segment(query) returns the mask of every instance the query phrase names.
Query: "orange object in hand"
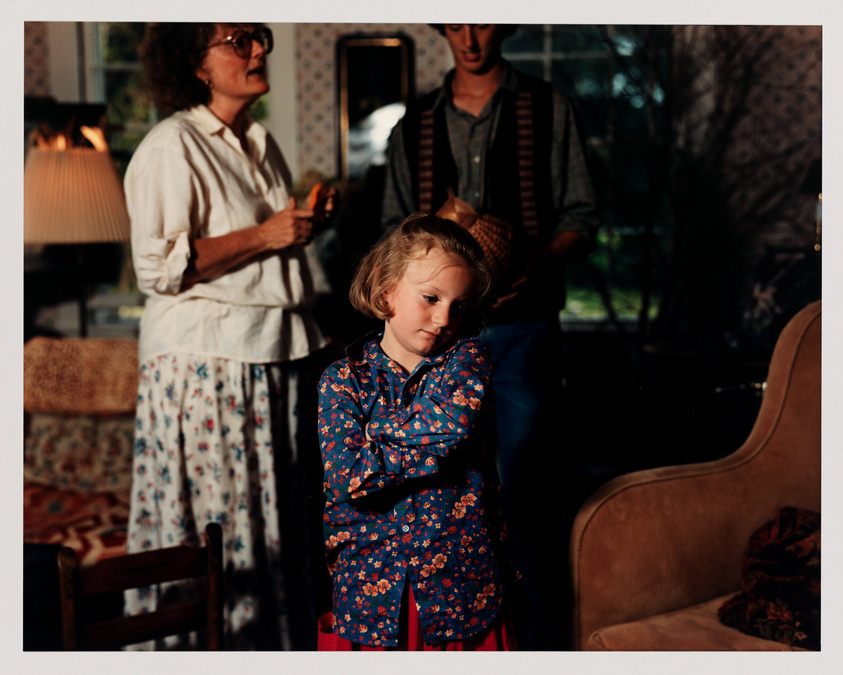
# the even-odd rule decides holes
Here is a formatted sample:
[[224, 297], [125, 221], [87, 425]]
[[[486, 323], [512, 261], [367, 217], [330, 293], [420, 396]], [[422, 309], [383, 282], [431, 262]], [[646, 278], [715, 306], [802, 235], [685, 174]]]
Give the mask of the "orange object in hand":
[[325, 220], [326, 215], [325, 210], [325, 206], [327, 199], [327, 189], [322, 182], [318, 182], [310, 191], [308, 199], [308, 208], [314, 212], [313, 222], [321, 222]]

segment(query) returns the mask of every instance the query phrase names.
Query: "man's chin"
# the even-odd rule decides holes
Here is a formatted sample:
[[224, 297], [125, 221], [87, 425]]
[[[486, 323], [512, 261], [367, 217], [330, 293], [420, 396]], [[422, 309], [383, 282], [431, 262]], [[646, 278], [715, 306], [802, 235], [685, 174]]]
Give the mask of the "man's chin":
[[469, 62], [465, 60], [461, 61], [461, 65], [464, 70], [470, 73], [480, 75], [485, 75], [495, 68], [499, 61], [495, 60], [489, 62], [481, 59], [479, 60]]

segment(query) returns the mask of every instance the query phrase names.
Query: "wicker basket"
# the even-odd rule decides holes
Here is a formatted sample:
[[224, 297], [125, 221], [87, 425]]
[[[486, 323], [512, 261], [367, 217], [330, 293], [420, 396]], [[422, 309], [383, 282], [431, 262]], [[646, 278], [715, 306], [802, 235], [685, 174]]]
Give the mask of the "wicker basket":
[[449, 198], [435, 215], [451, 220], [466, 228], [479, 243], [484, 252], [486, 260], [493, 282], [497, 281], [506, 271], [509, 267], [512, 259], [514, 246], [514, 235], [512, 226], [503, 220], [487, 214], [480, 215], [468, 204], [454, 195], [449, 187], [448, 192]]

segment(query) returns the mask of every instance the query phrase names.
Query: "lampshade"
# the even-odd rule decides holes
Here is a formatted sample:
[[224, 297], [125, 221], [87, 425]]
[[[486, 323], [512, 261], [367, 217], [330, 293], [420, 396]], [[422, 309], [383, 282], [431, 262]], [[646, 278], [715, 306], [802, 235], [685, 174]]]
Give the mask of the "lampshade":
[[109, 152], [85, 147], [69, 147], [65, 149], [31, 147], [24, 168], [24, 242], [28, 244], [63, 244], [126, 241], [130, 237], [129, 222], [123, 190]]

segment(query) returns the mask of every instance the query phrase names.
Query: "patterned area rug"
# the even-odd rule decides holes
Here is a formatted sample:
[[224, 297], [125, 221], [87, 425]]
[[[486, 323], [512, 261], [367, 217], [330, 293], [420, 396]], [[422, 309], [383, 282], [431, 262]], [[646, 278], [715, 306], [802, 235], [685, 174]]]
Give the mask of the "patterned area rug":
[[98, 560], [125, 554], [129, 511], [129, 492], [99, 492], [88, 494], [73, 490], [55, 489], [39, 485], [24, 484], [24, 541], [31, 543], [60, 543], [74, 549], [82, 565], [89, 565]]

